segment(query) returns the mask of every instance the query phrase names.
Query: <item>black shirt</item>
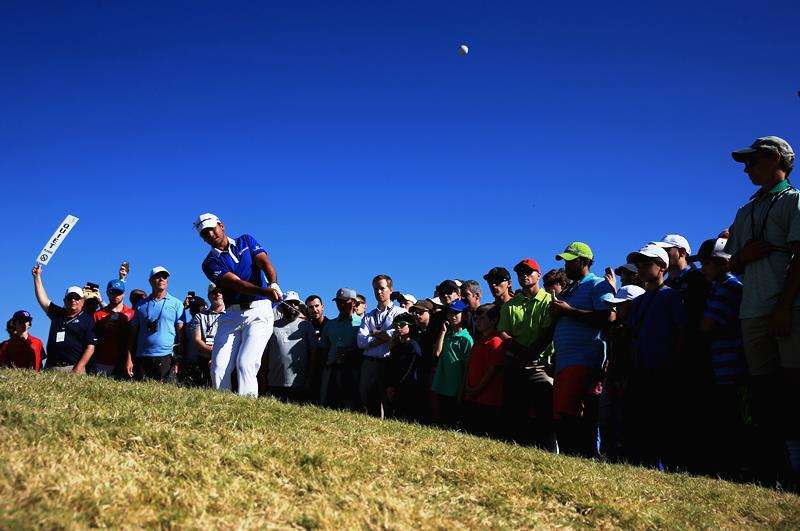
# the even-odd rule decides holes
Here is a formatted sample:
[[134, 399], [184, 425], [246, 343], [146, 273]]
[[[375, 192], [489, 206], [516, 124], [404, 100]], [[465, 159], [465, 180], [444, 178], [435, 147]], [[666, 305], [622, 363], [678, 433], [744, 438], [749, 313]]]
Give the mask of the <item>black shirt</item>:
[[76, 316], [69, 318], [65, 317], [65, 309], [51, 302], [47, 310], [47, 314], [51, 321], [48, 337], [47, 348], [48, 356], [48, 367], [75, 365], [81, 358], [88, 345], [95, 345], [96, 339], [93, 331], [94, 325], [92, 316], [82, 311]]
[[387, 376], [386, 380], [387, 386], [396, 387], [402, 384], [411, 383], [416, 383], [420, 381], [419, 368], [419, 361], [421, 357], [420, 345], [413, 339], [407, 342], [401, 342], [392, 347], [389, 358]]

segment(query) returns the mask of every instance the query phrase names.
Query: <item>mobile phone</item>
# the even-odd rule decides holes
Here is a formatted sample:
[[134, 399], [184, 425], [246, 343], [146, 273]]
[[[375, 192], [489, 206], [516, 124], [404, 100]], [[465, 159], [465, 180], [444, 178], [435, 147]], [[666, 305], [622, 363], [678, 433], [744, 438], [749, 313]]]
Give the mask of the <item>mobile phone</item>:
[[187, 296], [192, 298], [195, 297], [195, 292], [193, 291], [189, 291], [187, 295]]

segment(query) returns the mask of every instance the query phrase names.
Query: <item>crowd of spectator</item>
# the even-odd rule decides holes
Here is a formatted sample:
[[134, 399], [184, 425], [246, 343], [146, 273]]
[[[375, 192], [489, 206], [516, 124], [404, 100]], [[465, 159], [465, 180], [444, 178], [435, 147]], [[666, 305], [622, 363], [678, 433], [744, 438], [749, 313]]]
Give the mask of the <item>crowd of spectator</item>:
[[[395, 290], [391, 276], [382, 273], [371, 280], [376, 307], [368, 309], [367, 297], [346, 286], [326, 297], [279, 290], [274, 269], [253, 237], [228, 238], [217, 216], [202, 214], [195, 226], [212, 248], [203, 267], [209, 279], [222, 279], [223, 287], [211, 282], [203, 298], [192, 291], [181, 301], [168, 292], [170, 272], [160, 265], [149, 271], [150, 292], [127, 288], [128, 263], [106, 284], [106, 303], [95, 284], [68, 287], [61, 306], [48, 298], [39, 266], [32, 269], [36, 299], [51, 321], [46, 347], [29, 333], [32, 316], [22, 309], [6, 325], [10, 338], [0, 346], [0, 365], [95, 374], [122, 379], [151, 379], [188, 386], [239, 390], [240, 394], [270, 395], [282, 401], [306, 403], [461, 430], [567, 454], [796, 487], [800, 463], [800, 195], [787, 179], [794, 166], [794, 151], [783, 138], [764, 137], [733, 154], [758, 190], [738, 211], [730, 228], [702, 242], [695, 254], [687, 238], [673, 233], [632, 248], [620, 265], [595, 273], [595, 255], [587, 242], [572, 242], [554, 256], [564, 268], [543, 272], [535, 258], [522, 258], [510, 270], [498, 264], [477, 280], [444, 279], [427, 298]], [[267, 273], [269, 286], [233, 285], [220, 269], [236, 267], [248, 259]], [[233, 287], [241, 294], [262, 294], [272, 301], [274, 323], [256, 331], [247, 312], [257, 302], [234, 297]], [[328, 300], [337, 306], [335, 318], [324, 316]], [[224, 325], [234, 309], [240, 325]]]

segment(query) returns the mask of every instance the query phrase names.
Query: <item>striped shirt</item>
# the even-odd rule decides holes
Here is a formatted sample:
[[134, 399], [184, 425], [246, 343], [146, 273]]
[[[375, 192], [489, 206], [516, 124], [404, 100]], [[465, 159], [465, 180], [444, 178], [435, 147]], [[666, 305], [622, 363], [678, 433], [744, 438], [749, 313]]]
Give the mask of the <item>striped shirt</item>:
[[[601, 368], [605, 357], [605, 344], [601, 338], [601, 328], [584, 321], [568, 316], [562, 316], [556, 323], [553, 340], [555, 349], [555, 369], [558, 373], [564, 368], [571, 365], [578, 365]], [[571, 307], [582, 310], [599, 311], [608, 311], [608, 306], [603, 299], [604, 295], [615, 293], [614, 289], [605, 279], [590, 272], [581, 280], [570, 287], [559, 295], [560, 299], [567, 302]]]
[[704, 317], [713, 320], [716, 325], [714, 338], [711, 342], [711, 360], [716, 382], [720, 384], [730, 384], [739, 382], [744, 375], [746, 370], [740, 324], [738, 317], [743, 293], [743, 286], [740, 280], [731, 273], [727, 273], [721, 280], [715, 282], [704, 313]]

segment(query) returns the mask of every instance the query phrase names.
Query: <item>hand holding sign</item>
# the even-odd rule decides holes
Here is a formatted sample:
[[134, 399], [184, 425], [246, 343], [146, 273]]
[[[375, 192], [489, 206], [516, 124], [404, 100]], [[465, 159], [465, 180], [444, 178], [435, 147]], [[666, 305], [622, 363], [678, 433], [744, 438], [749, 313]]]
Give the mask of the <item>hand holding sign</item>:
[[67, 215], [40, 252], [37, 259], [37, 265], [46, 265], [50, 260], [79, 219], [72, 215]]

